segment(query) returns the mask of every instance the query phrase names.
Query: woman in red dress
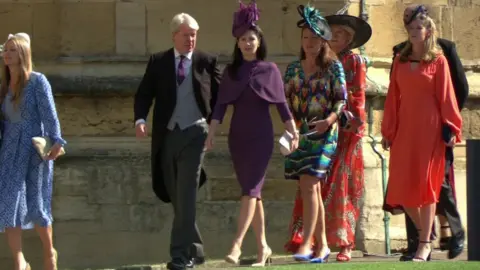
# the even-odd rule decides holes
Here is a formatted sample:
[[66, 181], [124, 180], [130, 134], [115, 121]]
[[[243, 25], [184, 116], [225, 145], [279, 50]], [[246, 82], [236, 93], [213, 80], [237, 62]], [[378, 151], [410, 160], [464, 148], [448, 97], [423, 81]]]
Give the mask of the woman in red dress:
[[[327, 239], [329, 246], [341, 247], [341, 251], [337, 256], [337, 261], [349, 261], [351, 257], [351, 250], [354, 246], [356, 222], [359, 216], [361, 204], [363, 200], [364, 179], [363, 174], [364, 169], [361, 138], [364, 132], [365, 112], [365, 95], [367, 60], [363, 57], [350, 51], [361, 46], [368, 41], [372, 33], [371, 27], [363, 20], [357, 17], [346, 15], [332, 15], [326, 17], [332, 31], [333, 37], [329, 43], [332, 49], [336, 52], [344, 67], [347, 85], [348, 99], [347, 109], [353, 117], [349, 121], [345, 116], [343, 124], [344, 129], [340, 129], [337, 149], [330, 175], [322, 188], [322, 198], [324, 198], [325, 216]], [[291, 240], [285, 245], [288, 252], [296, 252], [303, 238], [301, 221], [303, 208], [301, 195], [298, 189], [291, 226]]]
[[[394, 208], [400, 205], [412, 220], [419, 233], [419, 244], [413, 261], [428, 261], [432, 250], [430, 236], [436, 208], [445, 174], [445, 150], [447, 145], [452, 146], [461, 140], [461, 133], [462, 121], [451, 79], [448, 62], [437, 45], [436, 30], [435, 24], [424, 9], [418, 9], [407, 23], [408, 39], [405, 46], [394, 60], [388, 93], [385, 103], [383, 119], [381, 129], [383, 138], [382, 143], [383, 147], [390, 150], [390, 160], [388, 190], [385, 203], [387, 208]], [[448, 132], [443, 129], [448, 128]]]

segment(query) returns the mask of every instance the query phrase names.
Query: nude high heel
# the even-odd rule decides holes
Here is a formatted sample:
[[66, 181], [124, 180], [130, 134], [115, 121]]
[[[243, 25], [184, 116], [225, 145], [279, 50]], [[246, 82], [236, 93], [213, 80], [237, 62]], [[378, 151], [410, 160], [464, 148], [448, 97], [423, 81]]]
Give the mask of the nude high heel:
[[265, 252], [264, 252], [262, 257], [260, 261], [257, 258], [257, 262], [251, 265], [251, 267], [265, 267], [265, 265], [266, 263], [269, 267], [272, 262], [272, 257], [271, 259], [272, 253], [272, 251], [270, 247], [269, 246]]
[[239, 264], [239, 259], [241, 255], [241, 250], [237, 249], [236, 249], [233, 251], [225, 257], [225, 261], [232, 264]]
[[[56, 250], [54, 249], [52, 252], [52, 257], [49, 259], [52, 260], [53, 258], [53, 270], [58, 270], [57, 261], [58, 263], [58, 254]], [[46, 261], [45, 262], [46, 264]]]
[[54, 270], [58, 270], [58, 265], [57, 267], [58, 259], [58, 252], [56, 250], [55, 248], [53, 254], [55, 263], [54, 264]]

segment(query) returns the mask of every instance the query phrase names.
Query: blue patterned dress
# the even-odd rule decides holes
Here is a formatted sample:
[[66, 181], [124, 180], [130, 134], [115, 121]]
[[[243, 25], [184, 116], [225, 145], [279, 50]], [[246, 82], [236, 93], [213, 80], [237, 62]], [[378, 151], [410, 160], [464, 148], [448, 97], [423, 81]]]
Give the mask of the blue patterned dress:
[[323, 134], [303, 135], [311, 131], [313, 127], [309, 127], [308, 122], [326, 119], [330, 113], [335, 112], [338, 116], [343, 110], [347, 100], [345, 76], [341, 62], [335, 60], [330, 66], [327, 71], [314, 74], [310, 77], [306, 79], [300, 61], [295, 61], [287, 66], [284, 80], [285, 84], [286, 97], [300, 133], [300, 139], [298, 149], [286, 157], [285, 164], [285, 178], [299, 180], [301, 175], [308, 175], [316, 177], [324, 181], [328, 173], [332, 163], [332, 157], [335, 153], [337, 145], [338, 135], [338, 126], [336, 122]]
[[53, 220], [51, 210], [53, 171], [53, 161], [43, 161], [34, 148], [32, 142], [32, 137], [39, 136], [49, 136], [53, 143], [65, 144], [66, 143], [61, 137], [60, 127], [50, 84], [44, 75], [33, 71], [25, 88], [17, 109], [11, 100], [12, 94], [8, 93], [1, 107], [4, 118], [4, 127], [0, 149], [0, 232], [6, 228], [19, 227], [23, 229], [32, 229], [34, 224], [44, 227], [51, 225]]

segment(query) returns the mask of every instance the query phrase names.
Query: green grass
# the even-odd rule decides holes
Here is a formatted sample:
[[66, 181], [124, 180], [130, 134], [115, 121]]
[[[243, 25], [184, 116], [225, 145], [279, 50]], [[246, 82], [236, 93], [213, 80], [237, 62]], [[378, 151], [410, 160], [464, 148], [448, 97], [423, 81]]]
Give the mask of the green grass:
[[[417, 269], [422, 270], [453, 270], [457, 269], [466, 270], [476, 270], [480, 269], [480, 262], [449, 261], [451, 262], [428, 262], [424, 263], [408, 262], [382, 262], [372, 263], [368, 262], [362, 263], [338, 263], [316, 264], [297, 264], [277, 266], [266, 267], [265, 270], [302, 270], [317, 269], [328, 270], [332, 269], [339, 270], [351, 269], [358, 270], [413, 270]], [[245, 269], [259, 269], [249, 267]]]

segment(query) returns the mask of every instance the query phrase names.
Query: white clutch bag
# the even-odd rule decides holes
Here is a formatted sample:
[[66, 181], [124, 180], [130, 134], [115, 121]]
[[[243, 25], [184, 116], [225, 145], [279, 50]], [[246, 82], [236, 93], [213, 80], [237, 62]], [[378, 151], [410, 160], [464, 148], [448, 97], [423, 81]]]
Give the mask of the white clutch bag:
[[[32, 138], [32, 142], [34, 147], [38, 153], [42, 158], [42, 159], [46, 160], [50, 153], [52, 145], [49, 137], [44, 136], [42, 137], [34, 137]], [[65, 151], [63, 147], [62, 147], [60, 151], [59, 157], [65, 154]]]
[[280, 151], [282, 155], [286, 156], [292, 153], [291, 148], [291, 144], [293, 139], [293, 135], [287, 131], [285, 131], [279, 140], [280, 147]]

